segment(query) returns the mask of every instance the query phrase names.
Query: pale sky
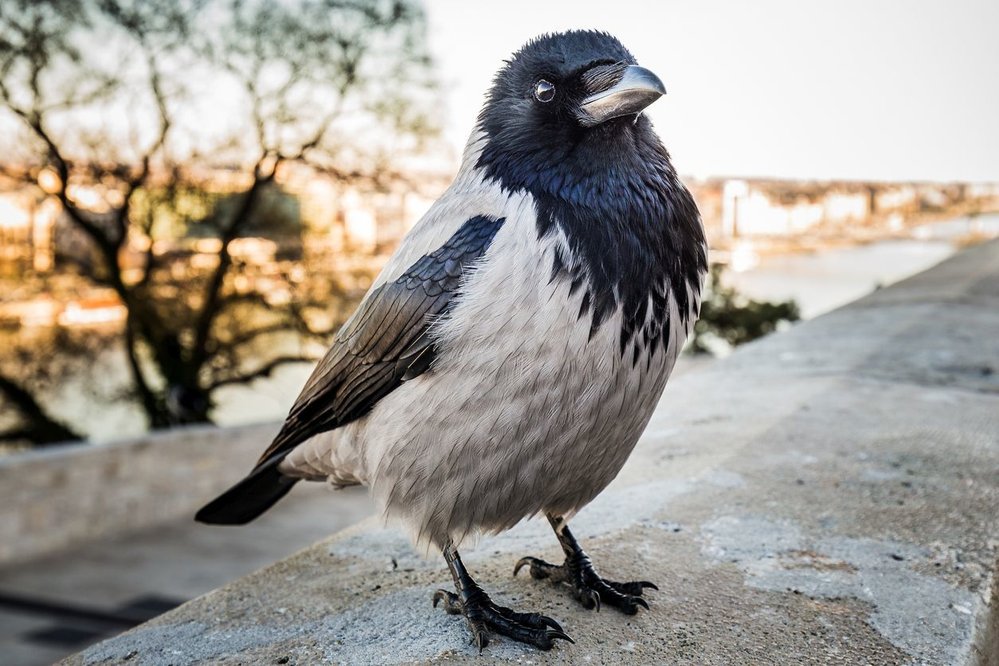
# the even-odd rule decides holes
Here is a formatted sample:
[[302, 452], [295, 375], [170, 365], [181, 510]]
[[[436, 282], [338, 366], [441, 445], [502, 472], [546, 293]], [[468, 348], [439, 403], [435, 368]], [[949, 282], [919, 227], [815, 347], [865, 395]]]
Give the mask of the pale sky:
[[727, 175], [896, 180], [999, 180], [999, 1], [995, 0], [875, 0], [653, 1], [617, 0], [472, 2], [468, 0], [425, 0], [433, 49], [448, 103], [447, 137], [458, 151], [465, 142], [493, 75], [504, 59], [531, 37], [544, 32], [575, 28], [598, 28], [612, 33], [664, 81], [669, 93], [648, 111], [681, 173], [698, 176]]

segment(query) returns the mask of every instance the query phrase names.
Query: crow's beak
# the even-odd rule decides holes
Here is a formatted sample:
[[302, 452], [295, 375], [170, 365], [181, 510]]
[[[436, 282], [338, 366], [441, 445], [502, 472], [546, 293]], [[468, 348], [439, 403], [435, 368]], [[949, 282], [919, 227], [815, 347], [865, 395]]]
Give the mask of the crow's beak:
[[590, 93], [580, 104], [578, 117], [580, 124], [586, 127], [593, 127], [613, 118], [638, 114], [658, 98], [666, 94], [664, 84], [652, 71], [636, 65], [597, 65], [583, 74], [584, 83]]

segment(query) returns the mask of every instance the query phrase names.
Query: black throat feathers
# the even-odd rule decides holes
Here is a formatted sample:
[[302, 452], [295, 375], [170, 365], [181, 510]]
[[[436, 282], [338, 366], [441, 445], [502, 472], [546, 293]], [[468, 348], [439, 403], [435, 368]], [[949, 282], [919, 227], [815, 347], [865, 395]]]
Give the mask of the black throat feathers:
[[[533, 151], [509, 151], [491, 138], [487, 118], [483, 118], [487, 140], [477, 166], [511, 192], [530, 192], [536, 204], [538, 237], [544, 238], [560, 230], [568, 241], [568, 253], [556, 249], [551, 269], [551, 280], [569, 280], [571, 295], [584, 289], [579, 317], [590, 316], [590, 338], [615, 311], [621, 309], [620, 351], [623, 357], [632, 342], [631, 361], [635, 365], [644, 353], [649, 360], [657, 347], [667, 348], [672, 326], [687, 326], [691, 315], [691, 295], [698, 295], [707, 266], [705, 239], [697, 207], [685, 186], [679, 180], [666, 152], [645, 116], [610, 121], [609, 126], [588, 130], [573, 143], [552, 146], [544, 159]], [[669, 302], [670, 293], [677, 306], [680, 321], [671, 321]]]

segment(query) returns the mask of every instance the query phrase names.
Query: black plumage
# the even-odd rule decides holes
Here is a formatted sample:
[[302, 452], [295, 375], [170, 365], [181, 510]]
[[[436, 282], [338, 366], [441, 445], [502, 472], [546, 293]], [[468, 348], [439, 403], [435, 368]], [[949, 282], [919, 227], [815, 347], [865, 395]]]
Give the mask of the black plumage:
[[[568, 32], [559, 39], [540, 38], [526, 45], [497, 77], [479, 123], [488, 138], [478, 165], [511, 192], [527, 191], [534, 197], [539, 238], [560, 230], [568, 241], [569, 253], [554, 252], [551, 278], [569, 280], [571, 294], [586, 285], [579, 317], [589, 316], [591, 337], [618, 307], [623, 310], [620, 346], [622, 356], [633, 342], [633, 362], [668, 343], [670, 325], [687, 326], [692, 310], [687, 288], [699, 292], [701, 277], [707, 269], [706, 245], [696, 205], [674, 170], [668, 154], [644, 115], [614, 118], [596, 127], [584, 127], [572, 120], [583, 98], [607, 85], [636, 59], [615, 39], [601, 32]], [[530, 90], [530, 82], [540, 79], [553, 83], [557, 92], [551, 103], [537, 104], [519, 90]], [[680, 322], [669, 322], [668, 291], [676, 301]]]

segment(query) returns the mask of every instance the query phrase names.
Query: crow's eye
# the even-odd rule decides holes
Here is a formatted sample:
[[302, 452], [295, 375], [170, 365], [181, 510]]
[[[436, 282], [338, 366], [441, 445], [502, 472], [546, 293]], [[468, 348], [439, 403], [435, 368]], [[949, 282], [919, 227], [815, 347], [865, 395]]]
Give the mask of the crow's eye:
[[534, 91], [534, 96], [539, 102], [546, 103], [551, 101], [555, 95], [555, 86], [547, 80], [541, 79], [535, 84]]

